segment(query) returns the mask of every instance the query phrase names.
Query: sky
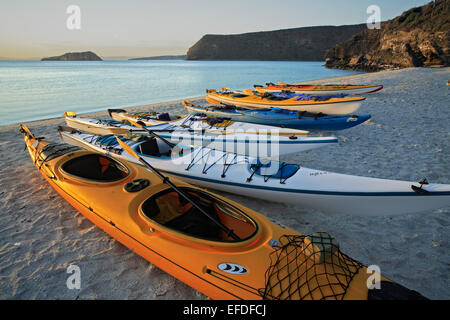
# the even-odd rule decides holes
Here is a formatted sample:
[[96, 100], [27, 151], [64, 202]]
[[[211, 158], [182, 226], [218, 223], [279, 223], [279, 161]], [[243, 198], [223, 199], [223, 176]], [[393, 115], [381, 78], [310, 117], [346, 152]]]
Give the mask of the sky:
[[[230, 34], [324, 25], [343, 25], [365, 23], [370, 15], [366, 12], [369, 5], [376, 5], [380, 7], [382, 21], [388, 20], [413, 7], [424, 5], [431, 1], [417, 0], [245, 0], [166, 0], [162, 1], [150, 0], [21, 0], [8, 1], [0, 0], [0, 59], [39, 59], [43, 57], [59, 55], [68, 52], [93, 51], [105, 59], [118, 59], [122, 58], [185, 54], [188, 49], [205, 34]], [[73, 11], [67, 13], [67, 8], [72, 5], [77, 5], [80, 11], [79, 19], [74, 18]], [[66, 27], [68, 19], [72, 28]], [[73, 28], [79, 22], [80, 29]]]

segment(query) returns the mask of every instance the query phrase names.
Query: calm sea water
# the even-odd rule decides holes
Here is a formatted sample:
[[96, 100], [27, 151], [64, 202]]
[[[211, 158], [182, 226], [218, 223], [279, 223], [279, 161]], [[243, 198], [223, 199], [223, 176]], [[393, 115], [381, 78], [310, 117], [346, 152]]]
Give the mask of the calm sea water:
[[250, 61], [117, 61], [83, 62], [0, 61], [0, 125], [14, 124], [22, 122], [62, 116], [64, 111], [75, 111], [80, 114], [115, 107], [125, 107], [205, 95], [206, 88], [216, 88], [229, 87], [233, 89], [250, 88], [255, 84], [263, 84], [276, 81], [295, 82], [341, 76], [356, 73], [349, 71], [326, 69], [323, 62], [282, 62]]

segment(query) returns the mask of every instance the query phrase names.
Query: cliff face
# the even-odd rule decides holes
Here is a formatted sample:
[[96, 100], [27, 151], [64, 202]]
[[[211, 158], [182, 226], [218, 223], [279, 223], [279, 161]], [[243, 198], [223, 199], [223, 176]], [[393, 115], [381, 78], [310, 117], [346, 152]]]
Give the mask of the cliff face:
[[381, 24], [381, 29], [375, 30], [366, 29], [359, 34], [329, 50], [326, 55], [326, 67], [370, 71], [398, 68], [436, 66], [449, 66], [450, 62], [450, 0], [437, 0], [424, 6], [408, 10], [398, 17]]
[[327, 50], [340, 42], [347, 40], [352, 36], [360, 32], [366, 27], [364, 23], [360, 25], [311, 27], [279, 30], [275, 31], [261, 32], [232, 35], [205, 35], [193, 46], [187, 51], [187, 60], [293, 60], [316, 61], [323, 61]]
[[40, 60], [42, 61], [102, 61], [102, 60], [99, 56], [94, 53], [90, 51], [86, 51], [88, 52], [78, 52], [66, 53], [60, 56], [50, 57], [44, 58]]

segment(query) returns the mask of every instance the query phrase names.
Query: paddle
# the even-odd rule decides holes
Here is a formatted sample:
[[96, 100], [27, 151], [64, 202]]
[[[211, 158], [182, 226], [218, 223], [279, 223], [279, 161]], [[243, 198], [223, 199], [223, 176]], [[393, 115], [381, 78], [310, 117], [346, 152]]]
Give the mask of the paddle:
[[203, 209], [186, 193], [180, 189], [171, 182], [168, 177], [164, 175], [136, 153], [132, 148], [122, 141], [116, 136], [115, 136], [120, 146], [131, 155], [137, 159], [147, 167], [157, 174], [161, 178], [164, 183], [168, 185], [181, 196], [190, 203], [198, 210], [212, 221], [219, 227], [229, 236], [236, 240], [240, 240], [240, 238], [234, 233], [232, 229], [230, 229], [214, 218]]
[[177, 145], [175, 144], [170, 142], [164, 138], [158, 135], [152, 131], [148, 129], [142, 121], [134, 121], [130, 119], [128, 120], [135, 126], [142, 129], [155, 137], [160, 139], [168, 145], [169, 147], [173, 148]]

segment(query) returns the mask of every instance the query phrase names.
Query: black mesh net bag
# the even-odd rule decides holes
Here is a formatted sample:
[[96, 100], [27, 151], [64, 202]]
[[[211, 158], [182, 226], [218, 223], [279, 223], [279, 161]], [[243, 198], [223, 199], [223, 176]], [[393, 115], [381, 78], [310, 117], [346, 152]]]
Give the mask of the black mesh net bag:
[[327, 233], [319, 232], [308, 236], [286, 235], [280, 237], [278, 245], [274, 247], [275, 251], [270, 256], [271, 263], [265, 275], [265, 288], [260, 291], [264, 299], [279, 300], [298, 300], [309, 299], [313, 300], [332, 299], [339, 300], [343, 299], [352, 280], [363, 265], [340, 252], [338, 242]]

